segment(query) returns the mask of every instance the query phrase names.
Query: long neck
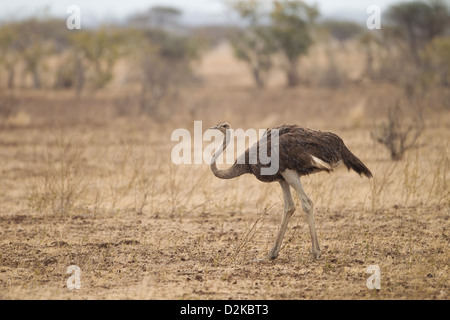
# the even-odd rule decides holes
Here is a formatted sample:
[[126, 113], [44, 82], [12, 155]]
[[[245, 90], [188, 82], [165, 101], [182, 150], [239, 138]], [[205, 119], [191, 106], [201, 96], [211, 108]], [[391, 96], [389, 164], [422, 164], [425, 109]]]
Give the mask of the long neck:
[[217, 160], [227, 147], [231, 140], [231, 135], [228, 129], [223, 139], [222, 147], [218, 150], [216, 152], [212, 157], [210, 166], [212, 171], [215, 176], [221, 179], [232, 179], [237, 177], [248, 172], [244, 166], [236, 163], [231, 167], [227, 169], [223, 170], [218, 169], [216, 163]]

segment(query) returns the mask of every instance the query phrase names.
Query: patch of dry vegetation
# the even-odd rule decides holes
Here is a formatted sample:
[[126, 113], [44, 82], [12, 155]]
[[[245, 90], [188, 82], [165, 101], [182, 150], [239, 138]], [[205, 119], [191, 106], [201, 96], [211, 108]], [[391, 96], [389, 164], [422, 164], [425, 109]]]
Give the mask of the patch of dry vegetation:
[[[449, 185], [448, 128], [450, 121], [447, 113], [434, 109], [427, 113], [427, 126], [416, 148], [409, 150], [402, 161], [391, 162], [387, 149], [371, 140], [370, 129], [375, 123], [367, 116], [375, 112], [369, 99], [364, 106], [364, 117], [357, 122], [347, 115], [363, 89], [340, 92], [324, 89], [272, 89], [256, 94], [249, 91], [196, 88], [186, 93], [186, 105], [194, 101], [207, 101], [197, 113], [206, 126], [226, 119], [239, 127], [263, 127], [285, 122], [292, 122], [338, 133], [353, 152], [361, 158], [373, 172], [374, 178], [371, 182], [339, 168], [334, 174], [317, 174], [304, 178], [305, 188], [315, 203], [316, 221], [323, 252], [322, 258], [316, 261], [309, 255], [310, 239], [299, 202], [278, 261], [260, 264], [252, 262], [268, 253], [281, 219], [282, 197], [278, 185], [260, 183], [248, 175], [233, 181], [222, 181], [214, 178], [207, 165], [175, 166], [170, 162], [170, 132], [179, 127], [192, 128], [188, 108], [182, 108], [172, 122], [158, 123], [146, 118], [108, 118], [85, 123], [72, 120], [59, 128], [32, 126], [2, 128], [0, 148], [1, 157], [0, 268], [1, 298], [54, 298], [247, 299], [327, 299], [331, 298], [416, 299], [448, 299]], [[381, 266], [382, 290], [375, 292], [366, 289], [367, 267], [373, 264]], [[82, 269], [82, 290], [68, 291], [66, 267], [76, 265]], [[383, 96], [387, 89], [382, 87], [367, 89], [366, 96]], [[102, 114], [101, 109], [90, 112]]]
[[[422, 108], [424, 129], [399, 161], [392, 161], [389, 150], [372, 139], [370, 133], [382, 124], [394, 99], [405, 95], [402, 85], [356, 81], [337, 87], [317, 84], [327, 67], [329, 47], [317, 44], [302, 62], [302, 78], [311, 80], [297, 88], [285, 89], [281, 73], [275, 70], [265, 91], [255, 90], [245, 67], [234, 59], [229, 45], [221, 43], [199, 61], [196, 69], [203, 82], [190, 83], [175, 93], [169, 109], [162, 108], [159, 118], [143, 115], [138, 100], [128, 88], [117, 85], [95, 92], [87, 92], [77, 99], [68, 91], [14, 89], [0, 95], [0, 266], [0, 299], [15, 299], [355, 299], [449, 299], [449, 244], [450, 186], [448, 90], [431, 88], [415, 100]], [[295, 197], [297, 210], [290, 224], [279, 258], [271, 263], [254, 263], [255, 259], [265, 257], [273, 242], [282, 216], [282, 194], [278, 184], [262, 184], [250, 175], [231, 181], [215, 179], [207, 165], [174, 165], [169, 157], [174, 143], [169, 140], [174, 129], [183, 128], [193, 131], [193, 120], [202, 120], [204, 129], [226, 120], [236, 128], [266, 128], [287, 122], [337, 133], [346, 144], [372, 171], [374, 178], [368, 181], [339, 167], [333, 174], [315, 174], [302, 179], [306, 191], [314, 203], [319, 240], [323, 249], [322, 258], [315, 260], [310, 255], [310, 237], [299, 200]], [[345, 77], [356, 79], [364, 68], [364, 57], [354, 43], [346, 43], [347, 52], [335, 56], [337, 66], [353, 63]], [[75, 264], [82, 269], [81, 290], [68, 291], [66, 268]], [[381, 291], [369, 291], [366, 286], [368, 265], [378, 265], [381, 269]], [[406, 111], [401, 120], [407, 123], [414, 117]], [[410, 102], [406, 101], [405, 110], [411, 110]]]

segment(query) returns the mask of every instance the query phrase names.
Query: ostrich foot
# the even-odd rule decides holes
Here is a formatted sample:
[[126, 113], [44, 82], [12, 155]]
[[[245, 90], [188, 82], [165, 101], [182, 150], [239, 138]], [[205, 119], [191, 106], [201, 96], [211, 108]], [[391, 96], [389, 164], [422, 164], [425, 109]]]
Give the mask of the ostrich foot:
[[314, 259], [319, 259], [321, 256], [321, 251], [319, 250], [313, 249], [311, 252], [312, 255]]
[[275, 260], [278, 256], [278, 254], [276, 254], [271, 251], [266, 257], [262, 258], [258, 258], [253, 261], [259, 263], [269, 262]]

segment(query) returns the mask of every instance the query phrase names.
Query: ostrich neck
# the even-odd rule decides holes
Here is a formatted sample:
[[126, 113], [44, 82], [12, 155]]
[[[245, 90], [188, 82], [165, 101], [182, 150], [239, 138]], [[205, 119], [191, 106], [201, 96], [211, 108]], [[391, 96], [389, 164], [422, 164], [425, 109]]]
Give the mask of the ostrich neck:
[[223, 140], [222, 147], [216, 151], [212, 158], [210, 167], [212, 171], [215, 176], [221, 179], [232, 179], [241, 175], [248, 172], [244, 165], [240, 165], [236, 163], [231, 167], [227, 169], [223, 170], [218, 169], [216, 163], [217, 160], [227, 147], [231, 140], [231, 135], [229, 130], [227, 130]]

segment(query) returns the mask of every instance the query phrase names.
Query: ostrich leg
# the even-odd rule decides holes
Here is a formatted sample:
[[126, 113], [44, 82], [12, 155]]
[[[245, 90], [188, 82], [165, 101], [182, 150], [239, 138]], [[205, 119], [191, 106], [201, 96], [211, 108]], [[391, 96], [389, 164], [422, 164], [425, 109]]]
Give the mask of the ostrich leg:
[[306, 214], [310, 232], [311, 236], [312, 246], [312, 253], [315, 258], [319, 258], [321, 253], [320, 254], [320, 249], [315, 228], [315, 224], [313, 212], [313, 203], [309, 197], [306, 194], [301, 183], [299, 176], [295, 171], [290, 170], [286, 170], [282, 175], [289, 185], [292, 186], [297, 193], [302, 203], [303, 210]]
[[282, 220], [282, 222], [277, 235], [276, 240], [272, 248], [269, 253], [268, 258], [270, 260], [276, 259], [279, 253], [281, 246], [288, 224], [291, 217], [295, 211], [295, 204], [292, 198], [290, 189], [290, 185], [285, 181], [281, 181], [280, 184], [283, 191], [284, 199], [284, 214]]

